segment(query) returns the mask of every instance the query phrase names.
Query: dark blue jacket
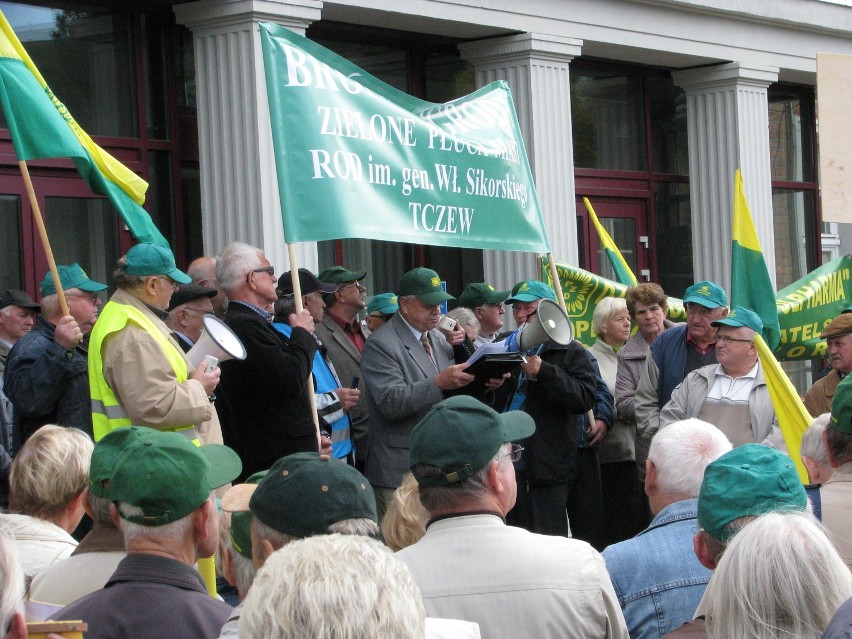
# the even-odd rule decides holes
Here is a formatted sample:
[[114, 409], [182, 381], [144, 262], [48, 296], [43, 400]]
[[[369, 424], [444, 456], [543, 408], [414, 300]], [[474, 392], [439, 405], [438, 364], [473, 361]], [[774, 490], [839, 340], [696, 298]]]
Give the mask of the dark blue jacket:
[[660, 409], [667, 404], [675, 387], [682, 382], [685, 376], [687, 350], [686, 349], [686, 339], [687, 323], [675, 325], [659, 334], [650, 347], [651, 354], [659, 372], [657, 391]]

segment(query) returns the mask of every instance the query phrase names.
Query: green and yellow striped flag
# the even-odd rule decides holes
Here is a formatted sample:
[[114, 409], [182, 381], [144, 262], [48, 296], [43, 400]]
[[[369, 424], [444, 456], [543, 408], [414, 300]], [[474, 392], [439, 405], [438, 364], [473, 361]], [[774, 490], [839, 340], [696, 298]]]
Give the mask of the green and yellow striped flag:
[[638, 284], [638, 281], [616, 245], [606, 230], [601, 224], [588, 198], [584, 197], [583, 201], [588, 212], [590, 218], [598, 234], [602, 245], [615, 273], [616, 281], [627, 286], [634, 286]]
[[775, 350], [780, 342], [780, 330], [774, 289], [769, 274], [745, 195], [741, 171], [737, 169], [735, 176], [733, 209], [732, 244], [731, 307], [740, 306], [753, 311], [759, 316], [764, 326], [763, 336], [771, 351]]
[[137, 240], [169, 245], [142, 206], [148, 186], [146, 182], [92, 141], [50, 89], [13, 31], [4, 14], [0, 10], [0, 105], [4, 111], [17, 157], [20, 161], [67, 157], [72, 159], [81, 175], [95, 193], [108, 197]]

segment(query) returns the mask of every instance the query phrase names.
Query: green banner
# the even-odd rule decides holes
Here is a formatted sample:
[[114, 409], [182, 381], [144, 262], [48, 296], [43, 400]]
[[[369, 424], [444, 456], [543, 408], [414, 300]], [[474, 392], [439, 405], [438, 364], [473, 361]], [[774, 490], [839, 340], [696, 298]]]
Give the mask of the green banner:
[[[776, 298], [781, 335], [781, 343], [773, 352], [778, 361], [804, 360], [825, 357], [827, 353], [826, 342], [818, 337], [826, 324], [846, 309], [852, 307], [852, 256], [847, 255], [829, 262], [777, 293]], [[557, 263], [557, 271], [565, 299], [568, 314], [574, 326], [575, 338], [590, 347], [597, 338], [592, 328], [592, 318], [596, 304], [606, 296], [624, 297], [627, 286], [569, 265]], [[682, 300], [669, 297], [668, 302], [668, 318], [673, 321], [686, 321]], [[542, 261], [542, 280], [552, 285], [546, 260]]]
[[342, 238], [362, 238], [445, 246], [545, 253], [549, 250], [540, 208], [509, 88], [505, 82], [494, 82], [468, 96], [443, 104], [430, 103], [400, 92], [337, 55], [277, 24], [261, 23], [260, 28], [285, 237], [287, 242], [321, 241]]
[[826, 324], [852, 305], [852, 256], [847, 255], [835, 259], [818, 268], [796, 282], [778, 292], [776, 297], [781, 335], [781, 342], [774, 352], [778, 360], [800, 360], [825, 357], [827, 353], [826, 342], [818, 337]]

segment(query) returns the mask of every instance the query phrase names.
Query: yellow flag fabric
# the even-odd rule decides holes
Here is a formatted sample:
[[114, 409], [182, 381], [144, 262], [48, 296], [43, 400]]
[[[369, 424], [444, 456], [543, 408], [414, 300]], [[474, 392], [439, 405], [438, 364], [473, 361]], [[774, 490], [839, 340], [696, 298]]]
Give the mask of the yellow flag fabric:
[[769, 393], [776, 415], [789, 455], [794, 462], [802, 483], [807, 484], [808, 480], [807, 472], [802, 462], [800, 450], [801, 439], [804, 432], [810, 424], [811, 418], [804, 406], [793, 385], [761, 336], [756, 334], [755, 343]]

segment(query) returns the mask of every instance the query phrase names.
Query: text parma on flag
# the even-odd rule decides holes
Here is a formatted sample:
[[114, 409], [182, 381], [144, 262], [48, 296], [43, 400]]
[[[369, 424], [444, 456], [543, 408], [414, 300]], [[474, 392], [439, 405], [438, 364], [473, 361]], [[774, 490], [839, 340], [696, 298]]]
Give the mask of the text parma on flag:
[[92, 141], [50, 89], [18, 39], [2, 11], [0, 11], [0, 99], [17, 157], [20, 161], [66, 157], [72, 159], [81, 175], [95, 193], [108, 197], [133, 235], [139, 240], [163, 244], [167, 242], [142, 206], [147, 188], [146, 182]]
[[278, 25], [262, 23], [260, 27], [285, 238], [288, 243], [345, 238], [362, 238], [470, 248], [538, 252], [549, 252], [542, 216], [510, 92], [505, 82], [494, 82], [468, 96], [443, 104], [429, 103], [396, 90], [336, 54]]

